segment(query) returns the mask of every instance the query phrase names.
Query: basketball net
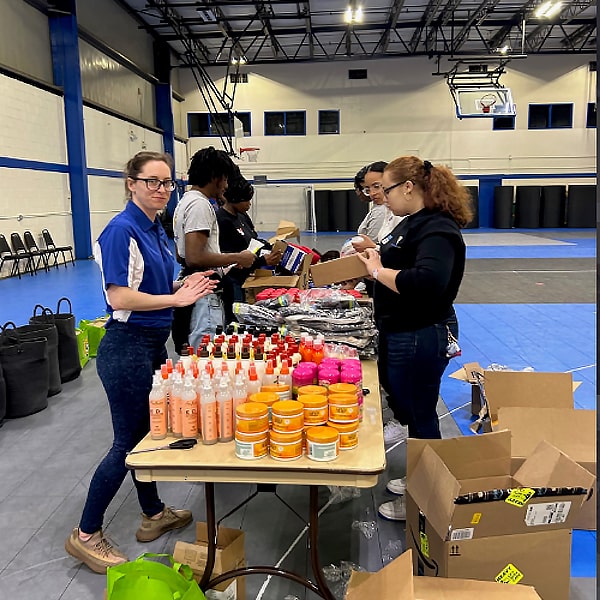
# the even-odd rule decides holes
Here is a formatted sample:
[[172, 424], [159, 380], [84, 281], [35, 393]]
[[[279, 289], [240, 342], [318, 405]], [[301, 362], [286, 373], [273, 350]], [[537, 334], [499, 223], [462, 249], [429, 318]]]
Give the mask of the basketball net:
[[496, 97], [490, 94], [487, 94], [480, 99], [480, 103], [482, 112], [489, 115], [492, 106], [496, 103]]

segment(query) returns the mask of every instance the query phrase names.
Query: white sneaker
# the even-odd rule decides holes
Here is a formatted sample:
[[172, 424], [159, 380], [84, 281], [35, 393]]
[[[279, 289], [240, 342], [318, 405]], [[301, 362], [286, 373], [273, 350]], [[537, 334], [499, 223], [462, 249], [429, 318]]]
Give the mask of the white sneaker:
[[406, 491], [406, 477], [401, 478], [393, 479], [387, 482], [386, 488], [388, 491], [396, 495], [404, 495]]
[[396, 521], [406, 521], [406, 509], [404, 496], [400, 496], [394, 501], [384, 503], [379, 506], [378, 511], [380, 516], [386, 519]]
[[403, 427], [397, 420], [393, 419], [386, 423], [383, 429], [384, 441], [387, 444], [398, 442], [407, 438], [408, 436], [407, 432], [407, 428]]

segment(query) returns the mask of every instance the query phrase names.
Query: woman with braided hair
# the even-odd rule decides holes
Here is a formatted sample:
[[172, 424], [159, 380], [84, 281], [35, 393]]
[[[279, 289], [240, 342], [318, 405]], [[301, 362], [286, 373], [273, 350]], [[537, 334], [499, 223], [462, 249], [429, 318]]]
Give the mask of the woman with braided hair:
[[[462, 280], [465, 264], [465, 245], [460, 231], [471, 219], [470, 195], [447, 167], [435, 165], [414, 156], [404, 156], [391, 161], [383, 171], [382, 186], [386, 204], [395, 215], [405, 217], [395, 229], [380, 241], [380, 251], [368, 249], [360, 256], [375, 282], [374, 291], [375, 318], [379, 332], [378, 367], [381, 384], [388, 394], [388, 403], [398, 421], [408, 427], [408, 436], [418, 438], [441, 438], [436, 408], [442, 375], [451, 357], [458, 355], [458, 324], [453, 305]], [[398, 501], [383, 504], [378, 511], [382, 516], [395, 520], [405, 520], [405, 508], [402, 496]], [[403, 493], [404, 481], [392, 480], [387, 489], [396, 493]]]

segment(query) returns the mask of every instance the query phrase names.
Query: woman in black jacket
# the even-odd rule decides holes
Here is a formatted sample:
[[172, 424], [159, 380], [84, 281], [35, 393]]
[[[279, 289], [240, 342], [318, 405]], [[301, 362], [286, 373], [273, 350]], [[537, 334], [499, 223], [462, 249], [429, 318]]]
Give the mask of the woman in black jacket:
[[[460, 230], [471, 219], [470, 195], [447, 167], [433, 165], [412, 155], [394, 159], [384, 170], [382, 183], [387, 205], [395, 215], [407, 217], [389, 234], [380, 241], [380, 253], [368, 248], [362, 259], [375, 282], [374, 293], [375, 316], [379, 332], [378, 367], [381, 384], [389, 395], [388, 401], [396, 419], [408, 427], [408, 436], [419, 438], [441, 438], [436, 408], [442, 375], [450, 359], [458, 354], [458, 324], [453, 305], [462, 280], [465, 264], [465, 246]], [[381, 505], [379, 514], [401, 521], [393, 514], [384, 514]]]

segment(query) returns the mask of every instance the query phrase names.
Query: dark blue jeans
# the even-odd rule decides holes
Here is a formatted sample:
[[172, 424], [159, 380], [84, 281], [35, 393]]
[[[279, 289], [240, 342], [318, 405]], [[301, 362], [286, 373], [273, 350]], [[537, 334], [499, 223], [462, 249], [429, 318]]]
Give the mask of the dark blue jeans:
[[389, 396], [388, 403], [396, 419], [408, 427], [409, 437], [426, 439], [441, 438], [436, 408], [438, 400], [441, 377], [450, 360], [446, 356], [446, 347], [448, 343], [448, 329], [458, 339], [458, 321], [454, 316], [448, 320], [415, 331], [403, 332], [385, 332], [385, 324], [378, 324], [379, 330], [378, 370], [381, 384]]
[[[149, 410], [148, 399], [151, 388], [153, 372], [168, 358], [165, 344], [170, 332], [169, 328], [140, 327], [126, 323], [111, 322], [99, 346], [96, 361], [97, 371], [108, 398], [111, 414], [114, 438], [112, 446], [96, 470], [91, 482], [79, 528], [86, 533], [93, 533], [102, 528], [105, 512], [124, 480], [128, 470], [125, 465], [126, 454], [149, 432]], [[163, 510], [164, 506], [158, 495], [156, 482], [138, 482], [131, 471], [142, 512], [148, 516], [154, 516]]]

